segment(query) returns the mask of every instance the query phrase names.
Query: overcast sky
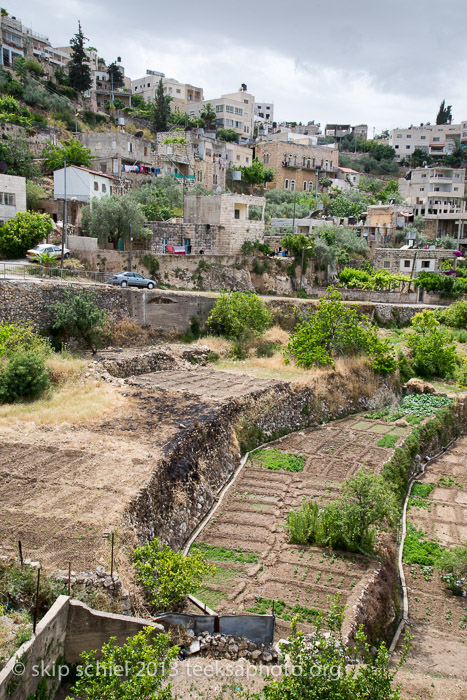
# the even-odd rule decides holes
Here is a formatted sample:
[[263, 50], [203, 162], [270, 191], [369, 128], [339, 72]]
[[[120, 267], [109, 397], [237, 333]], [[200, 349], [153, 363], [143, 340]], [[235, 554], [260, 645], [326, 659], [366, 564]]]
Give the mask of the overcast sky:
[[40, 33], [47, 34], [54, 46], [66, 45], [77, 28], [78, 18], [89, 41], [109, 63], [121, 55], [126, 75], [132, 78], [142, 77], [148, 68], [164, 72], [167, 76], [202, 87], [207, 100], [235, 90], [244, 82], [257, 101], [274, 101], [276, 118], [308, 122], [368, 123], [371, 137], [375, 126], [376, 131], [434, 120], [442, 98], [452, 105], [454, 121], [467, 120], [467, 49], [466, 34], [467, 2], [463, 0], [353, 0], [267, 0], [237, 0], [231, 4], [206, 0], [186, 1], [141, 0], [132, 3], [124, 0], [22, 0], [6, 6], [9, 12]]

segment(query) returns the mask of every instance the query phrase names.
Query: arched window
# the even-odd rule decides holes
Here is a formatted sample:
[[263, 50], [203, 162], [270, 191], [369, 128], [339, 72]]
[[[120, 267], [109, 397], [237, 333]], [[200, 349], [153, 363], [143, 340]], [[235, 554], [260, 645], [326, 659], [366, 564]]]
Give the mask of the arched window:
[[284, 184], [284, 189], [288, 190], [289, 188], [289, 180], [287, 179], [285, 179]]

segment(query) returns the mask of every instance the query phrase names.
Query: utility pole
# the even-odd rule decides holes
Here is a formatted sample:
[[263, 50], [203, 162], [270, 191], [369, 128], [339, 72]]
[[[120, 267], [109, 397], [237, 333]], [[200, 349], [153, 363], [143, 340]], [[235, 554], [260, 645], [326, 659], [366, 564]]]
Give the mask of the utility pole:
[[129, 227], [129, 270], [131, 273], [132, 269], [132, 225], [130, 222]]
[[113, 71], [111, 74], [111, 101], [113, 104], [114, 100], [114, 86], [113, 75]]
[[294, 197], [293, 216], [293, 233], [295, 233], [295, 224], [296, 206], [296, 191], [294, 191]]
[[64, 158], [64, 212], [63, 216], [62, 239], [61, 262], [61, 269], [63, 269], [64, 263], [64, 249], [66, 246], [68, 241], [67, 240], [68, 236], [67, 231], [67, 167], [66, 158]]
[[316, 168], [316, 195], [318, 195], [319, 176], [319, 168]]
[[154, 154], [154, 172], [153, 179], [157, 178], [156, 177], [157, 161], [157, 132], [156, 132], [154, 148], [155, 153]]

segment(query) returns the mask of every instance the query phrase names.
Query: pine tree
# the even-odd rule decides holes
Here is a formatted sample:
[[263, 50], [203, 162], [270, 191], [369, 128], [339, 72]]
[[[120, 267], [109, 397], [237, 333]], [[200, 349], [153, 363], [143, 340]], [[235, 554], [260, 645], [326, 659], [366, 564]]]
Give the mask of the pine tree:
[[70, 45], [72, 49], [71, 59], [69, 63], [69, 77], [70, 85], [79, 92], [83, 92], [90, 89], [92, 84], [91, 73], [89, 65], [89, 59], [84, 48], [84, 43], [89, 40], [83, 34], [80, 22], [78, 31], [70, 41]]
[[168, 122], [170, 115], [170, 103], [173, 99], [170, 95], [165, 95], [162, 80], [160, 78], [157, 88], [153, 110], [153, 129], [156, 133], [159, 132], [167, 131], [168, 127]]
[[452, 119], [452, 105], [445, 106], [445, 100], [443, 99], [440, 106], [438, 114], [436, 120], [436, 125], [441, 125], [451, 123]]

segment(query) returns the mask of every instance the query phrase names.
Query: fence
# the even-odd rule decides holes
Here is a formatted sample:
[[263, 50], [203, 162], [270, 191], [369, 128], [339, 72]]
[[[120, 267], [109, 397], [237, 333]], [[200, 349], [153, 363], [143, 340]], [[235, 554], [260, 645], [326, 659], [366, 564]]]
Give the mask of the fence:
[[19, 264], [2, 262], [0, 265], [0, 278], [7, 279], [31, 279], [31, 278], [60, 280], [74, 282], [103, 283], [109, 278], [109, 273], [93, 271], [67, 269], [58, 267], [54, 268], [31, 264]]

